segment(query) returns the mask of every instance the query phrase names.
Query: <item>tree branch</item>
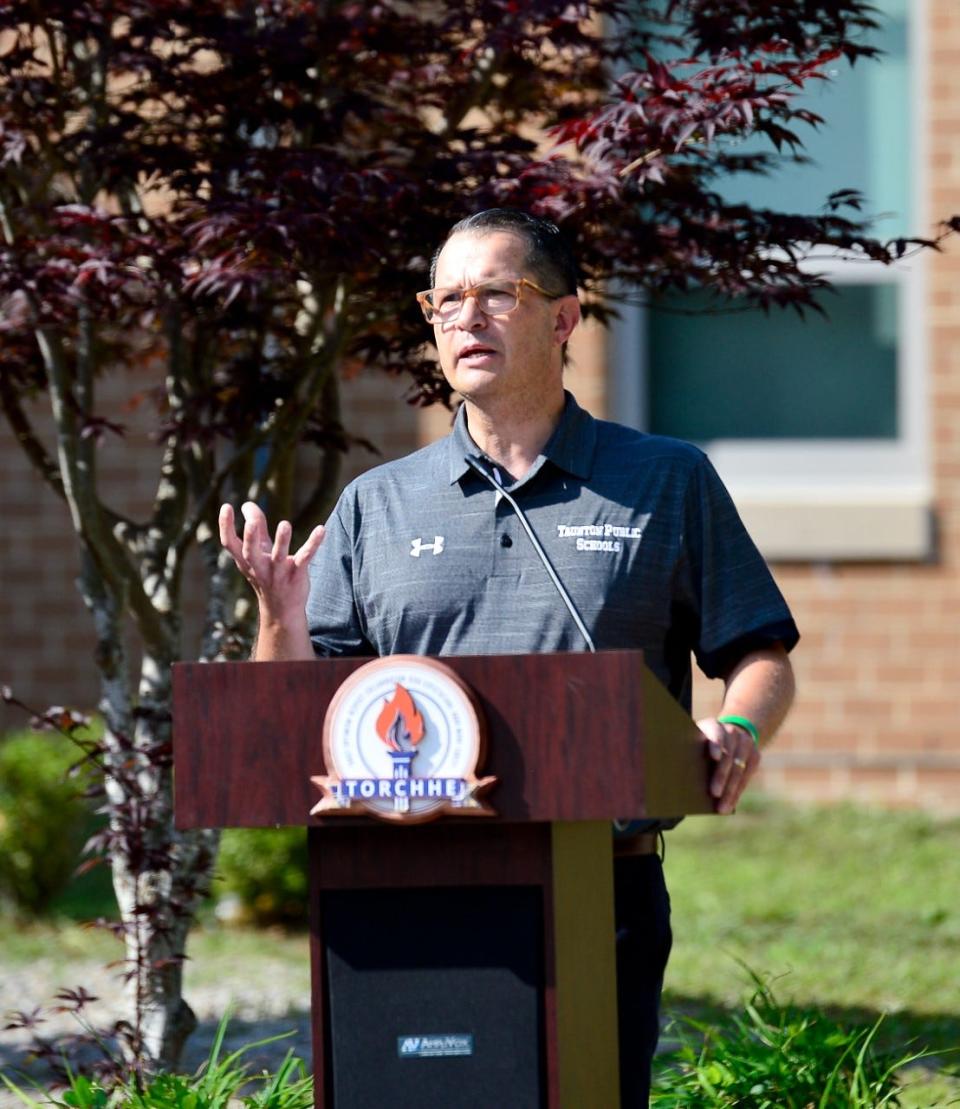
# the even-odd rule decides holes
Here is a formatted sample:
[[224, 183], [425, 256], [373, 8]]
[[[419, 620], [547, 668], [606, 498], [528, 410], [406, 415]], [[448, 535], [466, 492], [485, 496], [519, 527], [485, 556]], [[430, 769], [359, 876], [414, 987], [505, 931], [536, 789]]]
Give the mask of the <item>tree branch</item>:
[[[0, 405], [17, 441], [33, 468], [54, 493], [63, 500], [67, 500], [63, 477], [57, 463], [40, 440], [29, 418], [24, 410], [19, 396], [8, 375], [0, 374]], [[103, 507], [104, 517], [111, 528], [135, 529], [133, 522], [111, 509]]]
[[54, 421], [57, 429], [57, 451], [65, 498], [69, 507], [75, 532], [87, 545], [107, 586], [117, 596], [123, 597], [151, 652], [159, 657], [167, 657], [172, 646], [170, 631], [151, 604], [126, 550], [106, 525], [102, 508], [96, 496], [93, 474], [78, 456], [78, 433], [74, 399], [71, 387], [71, 377], [61, 340], [50, 328], [39, 328], [36, 336], [47, 370]]
[[319, 318], [327, 322], [322, 330], [322, 338], [309, 357], [315, 367], [305, 375], [303, 391], [296, 389], [280, 410], [266, 421], [263, 429], [274, 444], [282, 444], [281, 449], [272, 452], [264, 470], [251, 486], [250, 499], [257, 500], [268, 487], [274, 473], [284, 464], [285, 455], [294, 449], [300, 441], [304, 429], [325, 390], [327, 378], [331, 375], [351, 334], [345, 309], [348, 293], [346, 281], [339, 280], [328, 304], [318, 305], [313, 309]]
[[[88, 305], [82, 305], [78, 314], [78, 329], [76, 345], [76, 376], [74, 395], [77, 411], [85, 419], [93, 415], [93, 398], [94, 328], [91, 311]], [[97, 488], [95, 438], [90, 435], [82, 435], [82, 428], [80, 434], [75, 436], [78, 464], [78, 469], [86, 475], [86, 483], [91, 492]]]
[[5, 195], [5, 190], [0, 189], [0, 227], [6, 244], [11, 247], [15, 245], [16, 236], [14, 227], [10, 213], [9, 202]]
[[[185, 477], [195, 507], [187, 516], [187, 502], [182, 503], [175, 534], [171, 535], [169, 560], [172, 565], [181, 566], [186, 551], [202, 524], [207, 523], [211, 536], [216, 534], [212, 511], [219, 498], [223, 482], [245, 458], [251, 457], [265, 439], [257, 433], [247, 440], [242, 450], [234, 454], [226, 465], [216, 470], [213, 448], [202, 444], [194, 436], [185, 444], [178, 430], [171, 438], [181, 472]], [[167, 309], [168, 369], [165, 381], [168, 402], [173, 413], [182, 420], [188, 403], [196, 395], [205, 359], [205, 338], [199, 327], [190, 352], [185, 346], [179, 306], [171, 303]]]
[[[184, 522], [174, 545], [177, 557], [181, 558], [195, 533], [221, 498], [223, 485], [230, 476], [236, 474], [242, 464], [249, 461], [259, 448], [267, 444], [271, 436], [271, 430], [262, 428], [248, 438], [241, 449], [237, 450], [226, 463], [211, 474], [204, 484], [202, 493], [197, 500], [193, 511]], [[250, 487], [245, 495], [248, 500], [254, 497], [253, 483], [247, 483]]]
[[44, 19], [42, 25], [47, 42], [53, 78], [53, 85], [58, 94], [56, 99], [57, 117], [55, 129], [58, 133], [62, 133], [65, 126], [65, 115], [62, 98], [63, 84], [63, 69], [60, 50], [58, 50], [58, 31], [53, 28], [48, 20]]
[[150, 538], [142, 565], [142, 575], [144, 586], [153, 606], [168, 616], [176, 613], [176, 603], [182, 567], [182, 553], [173, 542], [181, 530], [187, 504], [187, 494], [183, 463], [175, 438], [171, 436], [164, 450], [160, 471], [160, 477], [148, 531]]
[[16, 439], [32, 465], [49, 487], [62, 499], [67, 500], [62, 477], [54, 460], [38, 438], [21, 404], [18, 396], [6, 375], [0, 373], [0, 403]]
[[[301, 507], [293, 521], [294, 531], [298, 533], [302, 529], [312, 526], [318, 519], [326, 517], [339, 483], [342, 466], [342, 452], [335, 448], [329, 448], [323, 451], [319, 475], [308, 499]], [[327, 376], [323, 397], [324, 408], [338, 423], [341, 415], [340, 394], [339, 385], [336, 375], [331, 373]]]

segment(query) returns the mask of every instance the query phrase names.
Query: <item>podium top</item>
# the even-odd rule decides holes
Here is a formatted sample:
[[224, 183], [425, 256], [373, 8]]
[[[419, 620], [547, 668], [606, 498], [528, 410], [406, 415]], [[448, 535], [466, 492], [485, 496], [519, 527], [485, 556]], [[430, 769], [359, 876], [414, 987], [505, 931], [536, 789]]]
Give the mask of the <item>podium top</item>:
[[[515, 823], [669, 817], [714, 811], [707, 788], [708, 768], [702, 733], [644, 665], [641, 651], [606, 651], [593, 654], [572, 653], [443, 657], [444, 661], [472, 688], [486, 721], [487, 751], [481, 771], [499, 779], [487, 798], [497, 815], [479, 819]], [[342, 824], [346, 821], [370, 823], [366, 818], [309, 815], [320, 796], [310, 777], [325, 773], [322, 739], [325, 711], [341, 683], [369, 658], [353, 658], [297, 662], [177, 663], [174, 668], [175, 819], [178, 827], [205, 827]]]

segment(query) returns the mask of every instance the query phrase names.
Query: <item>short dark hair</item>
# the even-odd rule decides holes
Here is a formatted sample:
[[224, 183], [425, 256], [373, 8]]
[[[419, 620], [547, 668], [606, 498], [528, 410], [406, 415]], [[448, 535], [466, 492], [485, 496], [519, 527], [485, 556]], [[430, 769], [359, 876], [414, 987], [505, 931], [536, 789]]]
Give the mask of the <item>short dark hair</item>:
[[536, 217], [518, 209], [492, 208], [475, 213], [461, 220], [453, 226], [433, 255], [430, 272], [431, 285], [435, 283], [438, 259], [443, 248], [454, 235], [465, 233], [479, 236], [499, 231], [511, 232], [523, 238], [528, 246], [526, 262], [539, 284], [557, 295], [576, 295], [578, 283], [578, 267], [571, 248], [558, 227], [550, 221]]

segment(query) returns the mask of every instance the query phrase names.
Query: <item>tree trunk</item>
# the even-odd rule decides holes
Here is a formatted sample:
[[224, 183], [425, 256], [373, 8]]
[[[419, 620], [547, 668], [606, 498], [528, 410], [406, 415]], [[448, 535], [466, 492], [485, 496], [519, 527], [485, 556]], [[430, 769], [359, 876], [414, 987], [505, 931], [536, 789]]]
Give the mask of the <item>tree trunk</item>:
[[[97, 635], [96, 658], [101, 680], [101, 709], [107, 729], [103, 743], [104, 782], [110, 831], [108, 850], [124, 939], [129, 1012], [117, 1025], [121, 1049], [128, 1061], [149, 1069], [174, 1067], [197, 1020], [182, 996], [183, 961], [188, 932], [197, 907], [208, 891], [218, 843], [216, 830], [178, 831], [173, 827], [170, 705], [172, 689], [170, 661], [143, 656], [138, 695], [134, 697], [121, 620], [121, 600], [107, 587], [89, 551], [84, 548], [79, 588], [93, 616]], [[165, 616], [172, 622], [179, 617], [170, 611]]]
[[176, 831], [173, 821], [171, 769], [170, 664], [160, 665], [148, 656], [143, 661], [132, 747], [126, 736], [111, 733], [106, 740], [119, 773], [108, 778], [109, 812], [115, 835], [111, 859], [114, 886], [123, 923], [132, 1029], [124, 1049], [153, 1068], [168, 1069], [176, 1065], [187, 1037], [196, 1026], [196, 1017], [182, 996], [183, 966], [187, 936], [198, 905], [208, 891], [219, 838], [215, 830]]
[[134, 871], [127, 860], [115, 852], [112, 861], [114, 885], [126, 929], [124, 934], [129, 977], [127, 983], [129, 1003], [134, 1019], [131, 1040], [124, 1048], [131, 1057], [138, 1057], [151, 1068], [170, 1069], [177, 1066], [184, 1044], [197, 1023], [194, 1013], [183, 997], [183, 961], [193, 913], [205, 890], [215, 858], [218, 834], [214, 831], [175, 832], [170, 821], [162, 832], [163, 816], [155, 824], [148, 805], [149, 835], [159, 840], [165, 834], [169, 839], [170, 854], [168, 866], [152, 865]]

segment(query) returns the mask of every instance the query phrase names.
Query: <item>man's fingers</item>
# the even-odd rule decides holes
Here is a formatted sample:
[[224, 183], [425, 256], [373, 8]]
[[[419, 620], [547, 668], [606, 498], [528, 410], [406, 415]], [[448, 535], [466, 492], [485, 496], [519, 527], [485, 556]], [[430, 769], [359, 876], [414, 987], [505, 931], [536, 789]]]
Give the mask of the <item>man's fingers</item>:
[[322, 543], [325, 535], [325, 529], [323, 525], [316, 526], [307, 539], [296, 552], [293, 557], [294, 564], [298, 569], [310, 561]]
[[246, 522], [255, 525], [259, 525], [265, 532], [267, 529], [267, 524], [266, 517], [261, 508], [253, 501], [247, 500], [241, 506], [241, 514]]
[[697, 726], [707, 739], [707, 746], [710, 757], [717, 762], [722, 761], [726, 753], [725, 743], [726, 735], [724, 727], [712, 718], [697, 720]]
[[256, 542], [260, 550], [270, 550], [272, 546], [266, 517], [256, 502], [248, 501], [241, 506], [241, 512], [245, 521], [244, 528], [244, 536], [250, 535], [252, 540]]
[[226, 503], [221, 505], [218, 517], [219, 534], [221, 542], [224, 547], [229, 547], [230, 541], [236, 539], [235, 521], [234, 512], [232, 505]]
[[264, 513], [254, 502], [248, 501], [241, 506], [241, 512], [244, 518], [243, 541], [242, 549], [243, 555], [252, 565], [258, 562], [263, 563], [263, 555], [270, 555], [273, 547]]
[[727, 789], [733, 767], [732, 761], [724, 751], [711, 779], [710, 792], [717, 800], [722, 799]]
[[731, 775], [732, 760], [728, 750], [728, 736], [725, 728], [713, 718], [697, 721], [699, 729], [706, 735], [708, 742], [708, 752], [711, 758], [717, 764], [712, 773], [709, 787], [711, 795], [716, 799], [719, 810]]
[[292, 525], [286, 520], [281, 520], [277, 526], [274, 542], [272, 548], [271, 557], [275, 563], [285, 559], [289, 552], [289, 547], [292, 535]]
[[297, 571], [310, 560], [322, 542], [325, 532], [323, 525], [315, 527], [301, 547], [291, 557], [289, 551], [293, 530], [290, 521], [283, 520], [278, 524], [271, 554], [271, 558], [275, 564], [284, 562], [289, 558], [292, 562], [294, 567]]
[[711, 776], [710, 791], [716, 802], [716, 808], [719, 813], [733, 813], [745, 787], [760, 761], [760, 755], [751, 738], [736, 727], [723, 725], [711, 718], [697, 723], [707, 737], [709, 755], [717, 764]]
[[231, 554], [235, 561], [242, 559], [242, 546], [236, 531], [236, 524], [233, 507], [228, 504], [222, 504], [218, 517], [219, 535], [222, 546]]
[[717, 808], [720, 813], [733, 813], [744, 790], [760, 762], [760, 755], [750, 738], [746, 736], [746, 742], [741, 742], [735, 737], [731, 737], [726, 759], [726, 774], [722, 790], [717, 795], [719, 799]]

